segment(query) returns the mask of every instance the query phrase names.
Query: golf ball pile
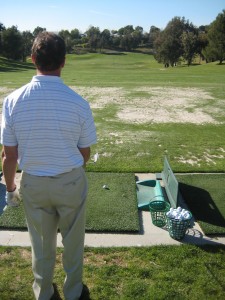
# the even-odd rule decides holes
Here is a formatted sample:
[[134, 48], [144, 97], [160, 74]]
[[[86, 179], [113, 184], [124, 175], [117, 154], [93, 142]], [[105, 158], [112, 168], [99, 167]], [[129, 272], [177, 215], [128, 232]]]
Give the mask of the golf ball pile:
[[182, 207], [177, 207], [176, 209], [172, 208], [170, 208], [170, 209], [166, 214], [168, 218], [179, 220], [187, 220], [191, 218], [191, 215], [189, 211], [181, 208]]

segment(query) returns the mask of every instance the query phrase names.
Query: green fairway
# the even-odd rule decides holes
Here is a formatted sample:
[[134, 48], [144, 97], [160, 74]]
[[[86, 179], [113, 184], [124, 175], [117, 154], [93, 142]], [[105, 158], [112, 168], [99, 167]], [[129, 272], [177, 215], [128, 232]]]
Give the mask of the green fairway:
[[[62, 76], [66, 84], [74, 86], [84, 86], [91, 87], [95, 86], [102, 87], [118, 87], [131, 88], [143, 86], [149, 86], [198, 87], [209, 89], [218, 89], [224, 91], [224, 72], [225, 64], [219, 65], [216, 62], [207, 64], [205, 63], [193, 65], [189, 67], [184, 65], [172, 68], [172, 67], [165, 69], [163, 65], [156, 62], [152, 55], [137, 53], [129, 53], [125, 52], [118, 55], [112, 55], [93, 53], [81, 55], [77, 55], [73, 54], [67, 55], [66, 64]], [[1, 86], [10, 87], [14, 88], [26, 83], [35, 73], [35, 69], [29, 59], [27, 63], [14, 62], [0, 57], [0, 78]]]
[[[87, 165], [87, 171], [122, 172], [157, 172], [161, 170], [163, 156], [167, 155], [175, 172], [225, 172], [225, 141], [224, 137], [225, 125], [225, 65], [214, 63], [195, 65], [188, 67], [184, 65], [165, 69], [163, 65], [157, 63], [151, 55], [138, 53], [124, 53], [113, 55], [92, 53], [81, 55], [67, 55], [67, 63], [62, 74], [63, 81], [84, 96], [91, 104], [98, 132], [98, 144], [93, 147], [92, 153], [99, 152], [99, 163]], [[28, 82], [35, 73], [35, 70], [30, 62], [24, 63], [17, 63], [0, 58], [0, 98], [2, 102], [5, 95], [14, 89]]]

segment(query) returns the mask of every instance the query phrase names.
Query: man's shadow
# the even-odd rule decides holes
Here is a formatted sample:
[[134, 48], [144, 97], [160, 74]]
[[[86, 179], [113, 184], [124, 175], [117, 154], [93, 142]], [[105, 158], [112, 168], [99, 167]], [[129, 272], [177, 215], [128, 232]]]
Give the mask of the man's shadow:
[[[79, 299], [80, 300], [91, 300], [90, 293], [88, 287], [84, 283], [82, 293]], [[51, 298], [50, 300], [62, 300], [64, 299], [60, 296], [57, 285], [54, 282], [53, 284], [54, 290], [54, 294]]]

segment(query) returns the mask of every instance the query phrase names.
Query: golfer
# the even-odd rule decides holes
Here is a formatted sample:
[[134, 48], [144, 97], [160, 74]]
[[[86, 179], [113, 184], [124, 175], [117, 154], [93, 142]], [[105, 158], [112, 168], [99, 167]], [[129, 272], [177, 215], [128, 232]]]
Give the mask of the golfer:
[[43, 300], [49, 300], [54, 295], [53, 280], [56, 252], [57, 231], [60, 230], [64, 247], [62, 262], [66, 275], [63, 289], [65, 300], [75, 300], [80, 298], [83, 288], [82, 279], [85, 224], [85, 210], [87, 191], [87, 181], [83, 167], [90, 157], [90, 146], [96, 143], [96, 131], [89, 103], [63, 83], [60, 76], [65, 63], [65, 43], [58, 35], [47, 32], [41, 32], [36, 38], [32, 47], [32, 60], [37, 70], [37, 75], [32, 78], [31, 82], [12, 93], [4, 100], [1, 133], [1, 142], [3, 146], [2, 166], [6, 184], [8, 205], [17, 205], [18, 192], [15, 182], [15, 173], [18, 165], [19, 169], [23, 171], [20, 186], [20, 195], [24, 206], [32, 247], [32, 268], [34, 276], [33, 290], [36, 299]]

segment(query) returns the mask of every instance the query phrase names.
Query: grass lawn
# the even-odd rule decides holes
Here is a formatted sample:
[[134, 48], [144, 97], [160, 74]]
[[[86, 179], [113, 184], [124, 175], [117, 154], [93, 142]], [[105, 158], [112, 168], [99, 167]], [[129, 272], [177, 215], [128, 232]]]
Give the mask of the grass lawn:
[[[225, 127], [225, 64], [210, 63], [188, 67], [184, 65], [166, 69], [155, 61], [152, 56], [138, 53], [125, 53], [121, 55], [103, 55], [99, 54], [69, 55], [62, 76], [65, 83], [78, 90], [91, 103], [98, 133], [98, 144], [92, 148], [92, 154], [99, 152], [99, 161], [95, 164], [91, 163], [87, 165], [87, 172], [118, 172], [122, 173], [147, 172], [162, 172], [164, 155], [168, 157], [174, 172], [225, 172], [225, 141], [224, 137]], [[180, 246], [162, 246], [146, 248], [132, 248], [86, 249], [85, 254], [84, 283], [89, 287], [92, 300], [131, 299], [214, 299], [225, 299], [225, 248], [221, 246], [213, 247], [199, 247], [188, 245]], [[25, 300], [33, 299], [31, 287], [33, 279], [31, 271], [31, 253], [29, 248], [0, 247], [0, 290], [1, 300]], [[30, 62], [25, 64], [17, 63], [0, 58], [0, 101], [11, 91], [28, 82], [36, 72]], [[58, 248], [55, 281], [61, 294], [64, 277], [61, 264], [62, 250]], [[211, 185], [211, 181], [207, 181], [207, 186], [198, 186], [196, 182], [188, 181], [186, 185], [196, 186], [200, 189], [207, 190]], [[136, 119], [131, 115], [136, 111]]]
[[[151, 55], [136, 53], [125, 53], [121, 55], [88, 54], [82, 55], [67, 55], [67, 63], [62, 74], [64, 82], [77, 90], [89, 101], [92, 107], [98, 134], [98, 144], [92, 148], [93, 153], [98, 152], [100, 156], [99, 162], [95, 164], [88, 164], [87, 171], [118, 172], [161, 172], [163, 157], [167, 155], [173, 167], [174, 172], [225, 172], [225, 139], [222, 138], [225, 130], [225, 107], [224, 103], [225, 85], [225, 65], [219, 65], [215, 63], [196, 65], [188, 67], [183, 65], [175, 68], [164, 69], [163, 65], [157, 63]], [[12, 90], [28, 82], [35, 73], [31, 63], [16, 63], [0, 58], [0, 101]], [[140, 121], [132, 118], [132, 114], [135, 110]], [[142, 123], [144, 117], [148, 118]]]
[[184, 199], [192, 213], [206, 235], [221, 234], [225, 235], [225, 203], [224, 199], [225, 191], [225, 175], [213, 174], [196, 174], [192, 175], [175, 175], [179, 182], [179, 187]]
[[[85, 299], [100, 300], [115, 300], [120, 299], [126, 300], [135, 299], [139, 300], [172, 299], [194, 300], [199, 299], [216, 299], [220, 300], [225, 298], [225, 246], [206, 246], [200, 247], [189, 245], [183, 245], [181, 246], [159, 246], [135, 248], [86, 248], [84, 258], [84, 284], [88, 287], [90, 294], [90, 298]], [[32, 288], [33, 276], [31, 269], [31, 252], [30, 248], [9, 247], [0, 247], [0, 288], [1, 300], [33, 300]], [[61, 259], [63, 250], [58, 248], [57, 255], [54, 282], [57, 286], [59, 293], [64, 300], [62, 290], [65, 275], [62, 269]]]

